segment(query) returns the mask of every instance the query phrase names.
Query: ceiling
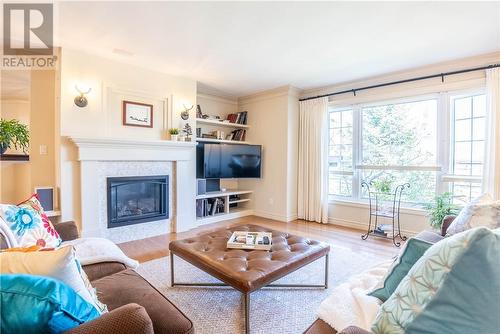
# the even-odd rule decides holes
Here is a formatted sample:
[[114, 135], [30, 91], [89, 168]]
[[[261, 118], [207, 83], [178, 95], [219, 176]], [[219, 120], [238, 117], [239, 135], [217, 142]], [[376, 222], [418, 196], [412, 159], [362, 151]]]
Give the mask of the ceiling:
[[500, 2], [229, 2], [64, 2], [59, 4], [56, 40], [60, 46], [78, 49], [110, 58], [197, 80], [205, 87], [210, 87], [232, 96], [240, 96], [288, 84], [304, 89], [349, 81], [406, 69], [500, 50]]

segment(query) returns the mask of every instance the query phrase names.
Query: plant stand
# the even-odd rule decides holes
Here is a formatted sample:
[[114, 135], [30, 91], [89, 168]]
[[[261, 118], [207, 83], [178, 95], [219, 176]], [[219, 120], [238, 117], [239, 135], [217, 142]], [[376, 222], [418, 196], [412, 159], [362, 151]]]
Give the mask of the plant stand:
[[[400, 221], [400, 210], [401, 196], [404, 190], [410, 187], [409, 183], [402, 184], [397, 186], [392, 193], [372, 191], [369, 184], [365, 182], [362, 182], [362, 187], [367, 189], [369, 196], [369, 220], [367, 233], [363, 234], [361, 237], [365, 241], [370, 235], [377, 237], [388, 239], [392, 239], [393, 244], [397, 247], [400, 247], [401, 241], [405, 241], [407, 237], [401, 234]], [[379, 224], [379, 217], [393, 220], [392, 221], [392, 236], [388, 236], [378, 230]], [[383, 209], [380, 204], [381, 202], [390, 203], [391, 207], [387, 209]]]

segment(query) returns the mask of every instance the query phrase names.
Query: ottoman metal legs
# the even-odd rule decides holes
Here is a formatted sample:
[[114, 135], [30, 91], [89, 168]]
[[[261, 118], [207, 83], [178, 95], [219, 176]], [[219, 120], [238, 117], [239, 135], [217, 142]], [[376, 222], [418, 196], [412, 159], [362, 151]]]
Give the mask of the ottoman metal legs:
[[[262, 288], [273, 287], [300, 288], [306, 287], [307, 288], [321, 288], [328, 289], [328, 275], [329, 253], [324, 256], [325, 262], [324, 284], [269, 284]], [[175, 255], [172, 251], [170, 254], [171, 282], [171, 286], [190, 286], [203, 287], [226, 286], [231, 286], [224, 283], [205, 283], [175, 282], [174, 273], [174, 255]], [[251, 292], [242, 292], [244, 299], [245, 330], [246, 334], [250, 334], [250, 296]]]

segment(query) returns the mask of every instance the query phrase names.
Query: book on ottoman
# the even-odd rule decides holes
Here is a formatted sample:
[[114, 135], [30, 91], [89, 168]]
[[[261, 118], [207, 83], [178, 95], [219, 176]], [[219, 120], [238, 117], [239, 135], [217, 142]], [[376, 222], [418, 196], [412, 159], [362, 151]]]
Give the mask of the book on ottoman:
[[270, 250], [272, 245], [272, 234], [268, 232], [256, 232], [238, 231], [234, 231], [227, 243], [227, 248], [242, 249], [268, 250]]

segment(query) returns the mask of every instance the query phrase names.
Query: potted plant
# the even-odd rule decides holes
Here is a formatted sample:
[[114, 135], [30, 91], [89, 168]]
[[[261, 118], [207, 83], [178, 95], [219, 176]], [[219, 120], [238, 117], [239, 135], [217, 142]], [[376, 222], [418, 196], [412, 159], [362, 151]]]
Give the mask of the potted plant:
[[169, 129], [170, 139], [173, 141], [178, 141], [179, 131], [179, 129], [177, 128], [171, 128]]
[[452, 203], [452, 195], [450, 192], [446, 192], [440, 195], [439, 195], [434, 198], [434, 202], [429, 204], [425, 207], [428, 212], [429, 221], [431, 226], [435, 229], [440, 229], [443, 221], [444, 217], [448, 215], [454, 215], [458, 214], [459, 209], [456, 205]]
[[7, 149], [10, 148], [19, 149], [20, 147], [26, 155], [29, 147], [29, 133], [27, 125], [22, 124], [17, 120], [14, 119], [10, 120], [0, 119], [0, 154], [4, 154]]

